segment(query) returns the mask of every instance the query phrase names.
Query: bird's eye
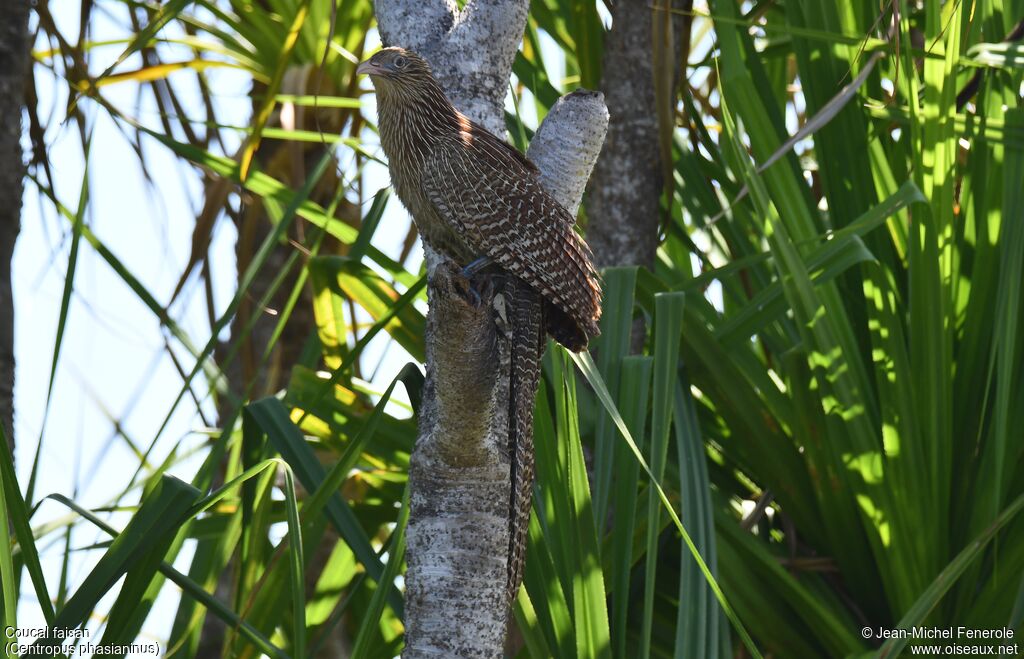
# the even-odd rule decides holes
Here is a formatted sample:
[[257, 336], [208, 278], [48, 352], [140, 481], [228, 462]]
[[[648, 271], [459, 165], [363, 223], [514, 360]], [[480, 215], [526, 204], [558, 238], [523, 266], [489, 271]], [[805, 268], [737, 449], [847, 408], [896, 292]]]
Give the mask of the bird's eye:
[[395, 67], [400, 69], [405, 67], [407, 62], [406, 58], [402, 56], [397, 56], [393, 61]]

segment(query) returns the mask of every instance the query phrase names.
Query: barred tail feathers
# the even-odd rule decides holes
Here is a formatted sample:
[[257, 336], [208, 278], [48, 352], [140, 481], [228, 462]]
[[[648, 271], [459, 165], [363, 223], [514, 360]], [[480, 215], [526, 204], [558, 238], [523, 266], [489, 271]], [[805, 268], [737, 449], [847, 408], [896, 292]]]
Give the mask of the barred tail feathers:
[[506, 288], [509, 305], [512, 336], [511, 365], [509, 453], [511, 466], [510, 530], [508, 564], [507, 601], [512, 605], [523, 579], [528, 532], [532, 503], [534, 472], [533, 422], [535, 398], [539, 383], [544, 336], [544, 308], [540, 296], [527, 284], [518, 278], [510, 277]]

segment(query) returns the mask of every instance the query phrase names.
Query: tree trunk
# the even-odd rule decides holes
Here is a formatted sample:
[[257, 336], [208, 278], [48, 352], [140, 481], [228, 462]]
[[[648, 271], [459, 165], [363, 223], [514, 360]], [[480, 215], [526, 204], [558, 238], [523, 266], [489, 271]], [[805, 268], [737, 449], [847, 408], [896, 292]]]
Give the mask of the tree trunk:
[[[652, 267], [659, 239], [660, 201], [664, 183], [660, 153], [658, 110], [655, 91], [654, 23], [657, 17], [648, 0], [619, 0], [613, 4], [611, 29], [606, 39], [601, 86], [606, 98], [610, 115], [608, 136], [593, 174], [594, 183], [588, 198], [588, 241], [594, 252], [598, 267], [629, 265]], [[676, 15], [671, 20], [672, 61], [676, 63], [672, 81], [678, 80], [682, 50], [688, 50], [689, 16]], [[675, 0], [670, 6], [679, 9], [692, 8], [692, 0]], [[674, 118], [675, 94], [673, 81], [670, 106], [665, 108]]]
[[[408, 528], [404, 656], [501, 657], [509, 612], [505, 598], [509, 537], [509, 504], [511, 493], [508, 447], [509, 420], [510, 346], [506, 320], [512, 313], [501, 293], [484, 285], [479, 308], [468, 303], [457, 287], [460, 266], [427, 248], [429, 310], [426, 330], [427, 374], [417, 440], [409, 470], [411, 506]], [[529, 7], [526, 0], [471, 0], [461, 12], [451, 0], [375, 0], [377, 16], [384, 44], [410, 48], [427, 58], [450, 99], [464, 113], [498, 136], [505, 135], [503, 99]], [[528, 154], [541, 170], [543, 184], [558, 201], [575, 213], [607, 128], [607, 111], [600, 93], [576, 92], [559, 101], [535, 136]]]
[[25, 170], [21, 145], [21, 122], [28, 63], [28, 17], [30, 4], [28, 0], [3, 0], [0, 4], [0, 423], [13, 455], [14, 441], [13, 425], [14, 351], [14, 315], [11, 272], [11, 264], [15, 242], [20, 228], [20, 214]]

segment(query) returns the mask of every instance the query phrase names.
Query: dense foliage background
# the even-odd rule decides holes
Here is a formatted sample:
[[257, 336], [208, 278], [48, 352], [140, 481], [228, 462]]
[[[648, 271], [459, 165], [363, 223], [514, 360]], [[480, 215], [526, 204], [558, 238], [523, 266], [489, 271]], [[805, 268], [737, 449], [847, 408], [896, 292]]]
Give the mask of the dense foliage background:
[[[658, 118], [664, 174], [658, 253], [651, 269], [623, 264], [605, 270], [605, 311], [593, 369], [550, 347], [536, 413], [538, 482], [526, 578], [509, 652], [523, 656], [832, 657], [904, 651], [902, 642], [863, 638], [860, 630], [928, 625], [1024, 631], [1024, 385], [1024, 140], [1022, 0], [848, 1], [681, 2], [688, 63], [676, 86], [656, 86], [669, 112]], [[423, 360], [424, 280], [415, 234], [385, 186], [371, 104], [354, 66], [378, 44], [369, 0], [84, 1], [74, 26], [39, 2], [31, 21], [36, 37], [25, 141], [33, 153], [25, 199], [60, 221], [52, 265], [65, 279], [48, 387], [60, 373], [69, 308], [88, 303], [75, 293], [76, 264], [85, 251], [100, 258], [158, 328], [181, 381], [142, 435], [129, 437], [118, 423], [83, 430], [129, 448], [135, 464], [104, 466], [102, 450], [94, 473], [117, 489], [109, 500], [81, 500], [36, 488], [41, 451], [30, 435], [19, 436], [17, 468], [3, 455], [1, 523], [14, 531], [0, 553], [5, 625], [32, 618], [60, 628], [89, 624], [95, 642], [128, 643], [146, 629], [173, 656], [395, 656], [402, 650], [402, 571], [406, 474], [422, 377], [414, 364]], [[147, 285], [95, 225], [89, 178], [121, 176], [91, 133], [99, 118], [114, 121], [154, 190], [173, 172], [190, 180], [195, 212], [166, 217], [167, 226], [191, 232], [191, 257], [169, 285]], [[610, 13], [603, 3], [534, 0], [510, 95], [508, 136], [522, 148], [557, 97], [579, 86], [599, 87]], [[47, 144], [71, 133], [88, 168], [81, 181], [63, 181]], [[234, 227], [238, 243], [228, 299], [216, 297], [229, 267], [208, 257], [221, 226]], [[182, 409], [197, 433], [169, 443], [160, 436]], [[206, 310], [204, 323], [182, 322], [181, 294]], [[246, 82], [244, 99], [217, 77], [223, 68]], [[158, 596], [180, 592], [161, 615], [150, 615]], [[245, 126], [223, 121], [242, 102]], [[667, 78], [663, 55], [654, 66], [659, 81]]]

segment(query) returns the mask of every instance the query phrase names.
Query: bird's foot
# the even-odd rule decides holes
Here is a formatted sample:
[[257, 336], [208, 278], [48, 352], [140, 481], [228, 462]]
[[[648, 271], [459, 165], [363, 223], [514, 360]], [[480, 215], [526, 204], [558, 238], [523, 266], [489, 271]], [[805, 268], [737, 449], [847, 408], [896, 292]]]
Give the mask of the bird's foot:
[[482, 270], [493, 263], [493, 260], [487, 256], [481, 256], [474, 260], [462, 269], [462, 273], [465, 278], [470, 280]]
[[462, 276], [465, 281], [465, 286], [464, 295], [473, 307], [478, 308], [481, 306], [482, 302], [481, 296], [473, 282], [474, 277], [493, 262], [491, 258], [486, 256], [482, 256], [474, 260], [463, 268], [461, 271]]
[[482, 305], [482, 298], [476, 287], [471, 279], [465, 276], [464, 270], [453, 264], [450, 276], [454, 291], [469, 305], [478, 310]]

